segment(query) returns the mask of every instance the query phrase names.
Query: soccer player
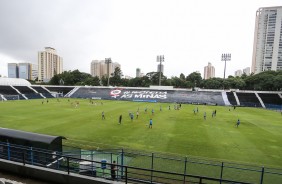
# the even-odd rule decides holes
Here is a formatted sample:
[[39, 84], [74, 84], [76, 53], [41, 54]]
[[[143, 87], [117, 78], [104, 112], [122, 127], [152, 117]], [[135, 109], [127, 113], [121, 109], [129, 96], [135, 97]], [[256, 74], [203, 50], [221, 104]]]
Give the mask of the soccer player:
[[152, 115], [154, 115], [154, 109], [152, 109]]
[[130, 116], [131, 120], [132, 122], [134, 117], [133, 113], [132, 112]]
[[102, 113], [102, 119], [105, 119], [105, 114], [103, 110]]
[[138, 119], [139, 113], [139, 111], [137, 111], [136, 114], [136, 119]]
[[147, 112], [147, 106], [144, 111], [145, 111], [146, 114]]
[[238, 118], [236, 125], [237, 129], [240, 124], [240, 120]]
[[120, 115], [119, 118], [119, 124], [121, 124], [122, 120], [122, 115]]
[[152, 119], [150, 119], [149, 124], [149, 128], [152, 128], [152, 122], [153, 124]]
[[170, 104], [168, 107], [170, 111]]
[[206, 112], [204, 112], [204, 120], [206, 120]]

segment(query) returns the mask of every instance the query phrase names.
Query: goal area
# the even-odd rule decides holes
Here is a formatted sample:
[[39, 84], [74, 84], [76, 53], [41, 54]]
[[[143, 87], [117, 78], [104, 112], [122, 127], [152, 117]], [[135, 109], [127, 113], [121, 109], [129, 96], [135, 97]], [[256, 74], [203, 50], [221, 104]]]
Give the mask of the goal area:
[[1, 98], [0, 96], [1, 100], [6, 100], [4, 99], [9, 100], [20, 100], [20, 95], [4, 95], [2, 96], [1, 94]]

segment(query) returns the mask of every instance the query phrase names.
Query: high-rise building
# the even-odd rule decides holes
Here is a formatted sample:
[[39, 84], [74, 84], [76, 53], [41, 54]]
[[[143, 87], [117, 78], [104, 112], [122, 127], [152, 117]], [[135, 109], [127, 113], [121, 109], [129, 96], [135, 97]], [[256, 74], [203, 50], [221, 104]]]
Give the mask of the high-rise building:
[[8, 63], [8, 77], [11, 78], [18, 78], [19, 77], [18, 72], [18, 64], [16, 63]]
[[38, 79], [39, 81], [48, 82], [54, 75], [59, 74], [63, 72], [63, 61], [62, 57], [59, 56], [54, 48], [49, 47], [45, 47], [45, 51], [42, 51], [38, 52]]
[[256, 13], [255, 32], [254, 36], [253, 53], [251, 73], [252, 72], [256, 74], [263, 71], [272, 70], [276, 71], [278, 70], [282, 70], [282, 6], [275, 7], [267, 7], [259, 8]]
[[142, 69], [138, 68], [136, 70], [136, 77], [141, 77], [141, 70]]
[[36, 64], [31, 64], [31, 80], [36, 80], [38, 77], [38, 65]]
[[247, 76], [250, 75], [250, 67], [245, 67], [247, 68], [243, 69], [243, 74], [244, 72]]
[[241, 77], [242, 75], [242, 70], [236, 70], [235, 73], [235, 77]]
[[29, 63], [19, 63], [18, 65], [19, 73], [18, 71], [19, 75], [19, 78], [26, 79], [28, 80], [31, 79], [31, 64]]
[[[108, 72], [108, 64], [106, 64], [105, 60], [93, 60], [91, 63], [91, 70], [90, 72], [92, 76], [98, 76], [100, 79], [102, 76], [106, 76], [107, 78]], [[110, 62], [109, 65], [109, 74], [112, 75], [110, 74], [114, 73], [116, 67], [117, 69], [117, 67], [121, 68], [121, 65], [119, 63], [115, 62]]]
[[20, 78], [28, 80], [35, 80], [38, 76], [37, 72], [38, 70], [38, 65], [33, 64], [29, 63], [8, 63], [8, 77], [11, 78]]
[[205, 66], [204, 69], [204, 79], [207, 79], [215, 77], [215, 69], [213, 65], [212, 67], [212, 65], [209, 61], [208, 66]]
[[98, 76], [100, 79], [101, 73], [101, 62], [102, 62], [104, 61], [94, 60], [91, 62], [91, 68], [90, 66], [91, 70], [90, 73], [93, 77]]

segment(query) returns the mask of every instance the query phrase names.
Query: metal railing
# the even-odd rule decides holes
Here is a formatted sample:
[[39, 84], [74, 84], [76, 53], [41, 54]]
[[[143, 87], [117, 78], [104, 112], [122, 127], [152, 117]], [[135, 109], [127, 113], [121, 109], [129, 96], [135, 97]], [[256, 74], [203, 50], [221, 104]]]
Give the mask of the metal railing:
[[[75, 173], [83, 175], [108, 179], [113, 179], [125, 182], [136, 183], [216, 183], [270, 183], [274, 184], [282, 183], [282, 170], [278, 169], [252, 166], [244, 164], [236, 164], [232, 163], [192, 159], [187, 157], [181, 158], [171, 158], [152, 153], [151, 155], [147, 154], [120, 151], [116, 150], [110, 150], [115, 152], [96, 152], [92, 151], [92, 156], [86, 159], [84, 156], [79, 156], [29, 147], [22, 146], [5, 143], [0, 143], [0, 158], [17, 162], [24, 164], [22, 165], [28, 164], [67, 172], [68, 173]], [[113, 160], [117, 160], [115, 167], [116, 169], [112, 175], [111, 169]], [[96, 157], [98, 153], [100, 157]]]
[[[125, 182], [126, 183], [180, 183], [208, 183], [212, 182], [223, 183], [239, 183], [231, 180], [227, 180], [220, 178], [215, 178], [211, 177], [188, 174], [182, 174], [174, 172], [170, 172], [153, 169], [149, 169], [130, 166], [118, 164], [113, 164], [116, 170], [112, 171], [111, 169], [113, 165], [112, 163], [108, 163], [105, 161], [96, 161], [84, 159], [77, 158], [69, 156], [62, 155], [61, 153], [55, 153], [51, 151], [42, 150], [38, 149], [31, 149], [27, 147], [20, 146], [8, 144], [1, 144], [0, 157], [3, 159], [9, 160], [21, 163], [24, 165], [33, 165], [57, 170], [64, 171], [69, 174], [71, 173], [75, 173], [88, 176], [99, 177], [107, 179], [113, 179]], [[242, 183], [248, 183], [246, 182], [239, 182]]]

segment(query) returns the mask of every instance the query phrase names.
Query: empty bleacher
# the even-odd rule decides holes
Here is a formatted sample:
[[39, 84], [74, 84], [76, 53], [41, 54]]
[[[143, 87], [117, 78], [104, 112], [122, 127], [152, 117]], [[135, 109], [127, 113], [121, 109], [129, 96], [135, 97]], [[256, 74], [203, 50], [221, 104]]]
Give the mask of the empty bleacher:
[[277, 94], [271, 93], [258, 93], [258, 94], [266, 107], [267, 108], [272, 108], [276, 106], [278, 106], [282, 107], [282, 101], [281, 97]]
[[61, 94], [65, 95], [70, 92], [70, 91], [74, 89], [74, 87], [70, 86], [46, 86], [45, 89], [46, 87], [49, 91], [59, 93], [63, 93]]
[[226, 92], [227, 96], [228, 99], [231, 105], [237, 105], [237, 101], [236, 100], [233, 92]]
[[240, 102], [241, 107], [242, 106], [255, 107], [262, 107], [260, 101], [259, 103], [259, 99], [256, 97], [255, 93], [248, 93], [236, 92], [238, 98]]
[[36, 92], [34, 91], [28, 87], [26, 86], [12, 86], [15, 88], [19, 91], [21, 92], [19, 93], [26, 94], [32, 94]]
[[30, 86], [37, 91], [39, 93], [40, 93], [47, 98], [54, 98], [47, 90], [40, 86]]
[[44, 98], [38, 93], [31, 93], [27, 94], [23, 94], [29, 99], [37, 99]]
[[[94, 99], [117, 100], [140, 101], [168, 102], [200, 104], [217, 105], [225, 105], [225, 103], [222, 96], [222, 92], [214, 91], [199, 91], [177, 90], [157, 90], [146, 88], [118, 88], [96, 87], [79, 87], [72, 95], [71, 93], [71, 98], [90, 98]], [[21, 99], [25, 99], [22, 94], [29, 99], [36, 99], [43, 98], [41, 94], [47, 98], [53, 98], [52, 93], [56, 93], [66, 95], [76, 87], [70, 86], [47, 86], [43, 87], [38, 85], [29, 87], [27, 86], [13, 86], [0, 86], [0, 94], [4, 96], [8, 100], [14, 100], [19, 98]], [[256, 96], [256, 92], [236, 92], [239, 101], [241, 106], [256, 107], [262, 107], [260, 100], [261, 99], [266, 108], [275, 108], [282, 109], [282, 99], [278, 93], [269, 93], [257, 92], [257, 94], [260, 98], [260, 99]], [[227, 98], [231, 105], [238, 105], [235, 97], [233, 92], [226, 92]], [[166, 97], [155, 97], [159, 95], [160, 96], [164, 95]], [[121, 92], [116, 96], [117, 91]], [[151, 96], [149, 95], [154, 94]]]
[[0, 94], [5, 95], [19, 95], [19, 93], [10, 86], [0, 86]]
[[19, 99], [26, 99], [21, 95], [14, 89], [10, 86], [0, 86], [0, 94], [4, 95], [4, 97], [8, 100], [18, 100], [18, 97], [12, 96], [9, 95], [19, 95]]
[[15, 88], [19, 91], [21, 91], [19, 92], [23, 94], [29, 99], [37, 99], [44, 98], [38, 93], [37, 93], [28, 87], [26, 86], [14, 86], [14, 88]]

